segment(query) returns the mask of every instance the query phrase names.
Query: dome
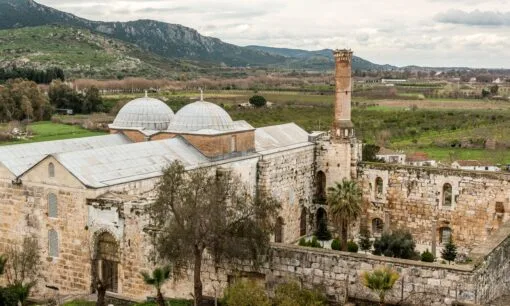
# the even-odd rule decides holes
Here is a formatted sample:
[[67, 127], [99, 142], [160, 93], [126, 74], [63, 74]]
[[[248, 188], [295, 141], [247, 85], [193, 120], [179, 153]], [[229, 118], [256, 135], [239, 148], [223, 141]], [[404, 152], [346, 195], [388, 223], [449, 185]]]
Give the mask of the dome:
[[130, 101], [120, 110], [111, 126], [113, 128], [142, 128], [148, 130], [166, 130], [170, 122], [174, 116], [174, 114], [170, 107], [163, 102], [157, 99], [147, 97], [143, 97]]
[[174, 118], [168, 128], [169, 131], [176, 132], [191, 132], [203, 130], [228, 131], [235, 129], [235, 125], [228, 113], [218, 105], [208, 102], [202, 101], [198, 101], [187, 105], [177, 112]]

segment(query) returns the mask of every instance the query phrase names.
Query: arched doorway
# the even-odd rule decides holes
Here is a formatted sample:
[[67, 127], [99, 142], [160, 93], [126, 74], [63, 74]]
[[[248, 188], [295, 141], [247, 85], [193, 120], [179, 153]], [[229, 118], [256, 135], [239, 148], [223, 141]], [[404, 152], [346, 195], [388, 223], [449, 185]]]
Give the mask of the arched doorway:
[[276, 221], [275, 230], [275, 242], [278, 243], [283, 243], [284, 234], [283, 233], [284, 222], [282, 217], [278, 217]]
[[302, 208], [300, 219], [300, 236], [305, 236], [307, 233], [307, 218], [308, 212], [306, 208]]
[[315, 196], [317, 201], [324, 202], [326, 199], [326, 176], [324, 172], [322, 171], [318, 171], [316, 177], [316, 191]]
[[108, 232], [103, 232], [97, 236], [95, 246], [95, 256], [93, 262], [93, 267], [94, 279], [101, 280], [107, 291], [114, 292], [118, 292], [118, 267], [120, 260], [120, 254], [118, 242], [113, 235]]

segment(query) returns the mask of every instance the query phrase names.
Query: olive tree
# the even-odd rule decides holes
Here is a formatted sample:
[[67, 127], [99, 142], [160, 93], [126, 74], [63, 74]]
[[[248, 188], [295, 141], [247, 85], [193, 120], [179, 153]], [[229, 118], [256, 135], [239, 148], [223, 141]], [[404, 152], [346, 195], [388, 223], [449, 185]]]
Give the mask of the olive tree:
[[187, 172], [181, 162], [175, 161], [165, 170], [158, 188], [158, 197], [150, 210], [156, 234], [154, 241], [156, 253], [159, 260], [166, 260], [173, 265], [174, 275], [179, 278], [187, 268], [193, 269], [194, 293], [195, 304], [199, 305], [202, 299], [202, 291], [203, 287], [200, 273], [205, 250], [218, 264], [220, 260], [234, 262], [233, 259], [249, 259], [255, 262], [268, 251], [270, 234], [274, 230], [275, 222], [280, 205], [276, 200], [261, 193], [251, 191], [241, 182], [240, 178], [226, 171], [218, 175], [213, 168], [203, 168]]

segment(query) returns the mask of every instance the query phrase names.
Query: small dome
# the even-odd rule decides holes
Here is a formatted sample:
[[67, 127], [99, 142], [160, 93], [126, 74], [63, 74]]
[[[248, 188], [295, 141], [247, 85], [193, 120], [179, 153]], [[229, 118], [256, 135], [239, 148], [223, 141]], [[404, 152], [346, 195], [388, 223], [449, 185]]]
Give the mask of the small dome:
[[174, 118], [167, 129], [173, 132], [191, 132], [203, 130], [228, 131], [235, 129], [235, 125], [228, 113], [224, 109], [217, 105], [209, 102], [202, 101], [198, 101], [187, 105], [177, 112]]
[[174, 116], [174, 114], [170, 107], [163, 102], [157, 99], [147, 97], [143, 97], [130, 101], [120, 110], [111, 126], [113, 128], [142, 128], [148, 130], [166, 130], [170, 122]]

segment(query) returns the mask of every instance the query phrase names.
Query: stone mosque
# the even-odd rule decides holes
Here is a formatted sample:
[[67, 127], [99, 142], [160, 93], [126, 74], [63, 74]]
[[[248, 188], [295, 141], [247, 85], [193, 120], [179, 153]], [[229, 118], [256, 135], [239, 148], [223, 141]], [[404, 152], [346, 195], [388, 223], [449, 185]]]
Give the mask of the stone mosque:
[[[294, 258], [305, 251], [292, 249], [299, 238], [313, 233], [320, 219], [327, 219], [326, 189], [344, 178], [358, 180], [363, 189], [363, 215], [352, 226], [351, 235], [356, 238], [360, 224], [368, 225], [375, 237], [383, 231], [402, 227], [411, 231], [419, 245], [424, 245], [436, 252], [451, 235], [465, 254], [481, 254], [488, 244], [495, 248], [502, 245], [510, 208], [510, 179], [508, 175], [361, 162], [361, 142], [356, 138], [354, 126], [351, 121], [351, 76], [352, 50], [335, 50], [335, 64], [336, 96], [334, 108], [334, 122], [330, 131], [309, 133], [293, 123], [255, 128], [245, 121], [233, 121], [226, 111], [216, 104], [201, 100], [187, 105], [175, 113], [163, 102], [146, 96], [127, 103], [119, 112], [110, 127], [110, 135], [0, 147], [0, 250], [4, 250], [11, 244], [17, 244], [28, 234], [38, 238], [43, 260], [42, 275], [35, 293], [44, 298], [54, 293], [47, 287], [57, 288], [61, 295], [84, 295], [92, 293], [92, 281], [95, 275], [109, 280], [109, 294], [123, 299], [142, 300], [153, 294], [152, 288], [143, 283], [140, 272], [153, 269], [149, 257], [151, 242], [146, 229], [150, 221], [144, 209], [156, 198], [155, 187], [165, 167], [175, 160], [182, 162], [188, 170], [205, 167], [236, 173], [253, 190], [266, 190], [282, 203], [273, 240], [276, 251]], [[301, 264], [285, 272], [277, 273], [283, 263], [283, 258], [279, 265], [272, 266], [260, 275], [267, 281], [274, 281], [290, 273], [304, 281], [326, 285], [329, 295], [338, 295], [347, 277], [334, 276], [344, 272], [317, 264], [322, 270], [316, 274]], [[220, 272], [208, 267], [203, 270], [205, 295], [226, 286], [229, 271]], [[191, 278], [168, 283], [164, 290], [166, 296], [189, 298], [192, 290]], [[465, 300], [472, 299], [472, 287], [465, 288]], [[489, 287], [484, 291], [487, 296], [498, 295]], [[364, 266], [356, 256], [354, 265]], [[495, 245], [493, 237], [499, 237], [500, 243]], [[483, 293], [476, 291], [475, 300]], [[339, 259], [348, 262], [355, 259]]]

